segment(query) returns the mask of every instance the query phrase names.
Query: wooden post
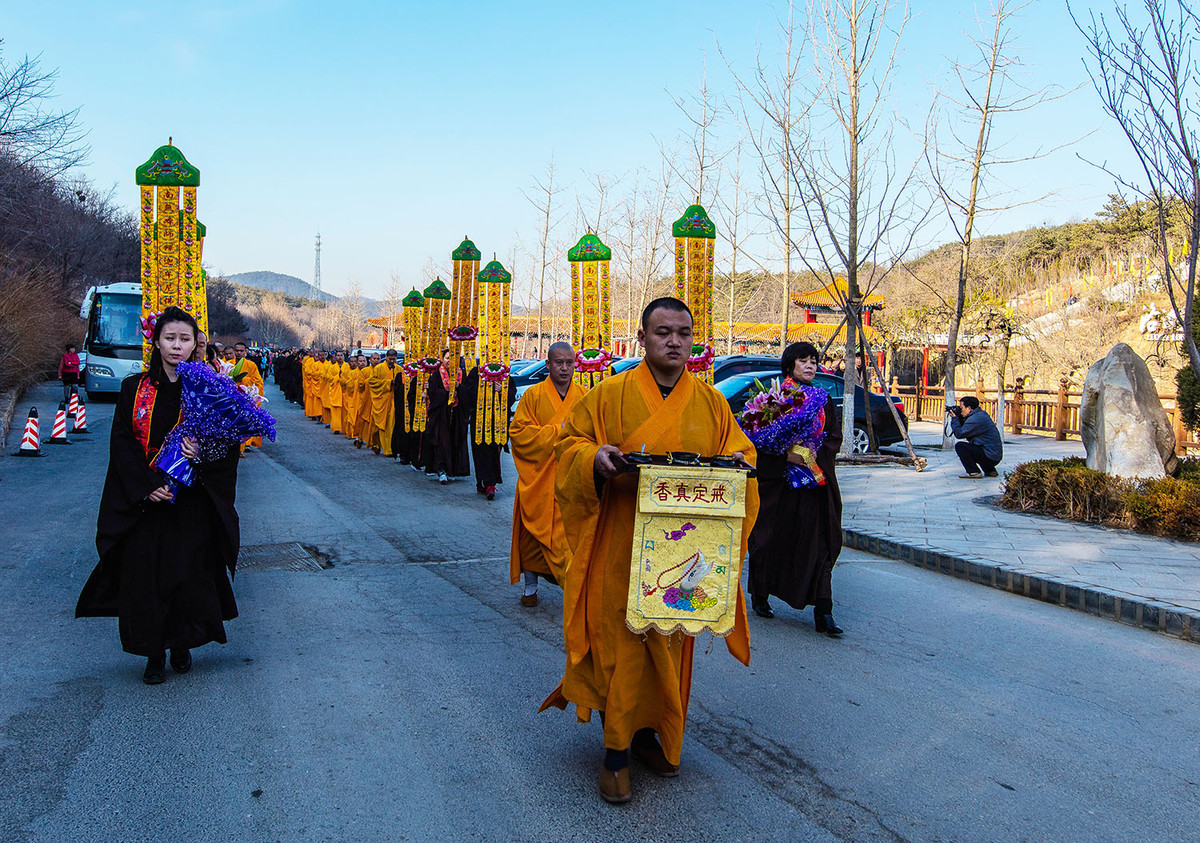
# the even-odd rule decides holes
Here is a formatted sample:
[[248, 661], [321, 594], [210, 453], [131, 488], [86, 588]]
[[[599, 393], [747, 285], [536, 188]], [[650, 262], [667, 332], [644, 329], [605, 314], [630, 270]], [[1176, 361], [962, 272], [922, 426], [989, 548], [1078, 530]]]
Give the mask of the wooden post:
[[1069, 382], [1067, 378], [1061, 378], [1055, 410], [1054, 427], [1055, 437], [1057, 441], [1065, 441], [1067, 437], [1067, 402]]
[[914, 421], [921, 421], [921, 410], [924, 388], [923, 378], [918, 378], [915, 390], [915, 400], [914, 413], [912, 417]]
[[1175, 438], [1175, 454], [1179, 457], [1185, 457], [1187, 452], [1186, 445], [1186, 433], [1182, 421], [1182, 414], [1179, 405], [1178, 396], [1175, 401], [1175, 405], [1172, 414], [1173, 427]]
[[984, 397], [984, 383], [982, 377], [977, 377], [975, 385], [975, 395], [976, 399], [982, 402]]
[[1011, 418], [1012, 422], [1011, 427], [1013, 434], [1021, 434], [1021, 422], [1024, 382], [1022, 378], [1018, 378], [1015, 383], [1013, 394]]

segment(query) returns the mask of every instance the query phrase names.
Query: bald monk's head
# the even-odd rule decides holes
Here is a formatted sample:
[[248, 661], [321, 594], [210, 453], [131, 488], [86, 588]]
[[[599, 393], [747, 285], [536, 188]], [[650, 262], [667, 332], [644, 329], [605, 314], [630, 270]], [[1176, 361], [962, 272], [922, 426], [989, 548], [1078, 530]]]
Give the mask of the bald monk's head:
[[693, 345], [693, 319], [691, 311], [684, 302], [671, 296], [653, 300], [644, 310], [642, 316], [642, 325], [637, 334], [638, 339], [645, 349], [646, 363], [660, 386], [672, 387], [685, 369]]
[[547, 360], [549, 379], [561, 395], [565, 394], [568, 388], [575, 369], [575, 351], [569, 343], [560, 341], [552, 344], [548, 349]]

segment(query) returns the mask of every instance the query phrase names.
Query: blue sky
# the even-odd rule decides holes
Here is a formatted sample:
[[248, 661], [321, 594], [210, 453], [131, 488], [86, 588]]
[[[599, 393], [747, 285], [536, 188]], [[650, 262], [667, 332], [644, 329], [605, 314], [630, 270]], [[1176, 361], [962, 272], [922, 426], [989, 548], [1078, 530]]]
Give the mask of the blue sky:
[[[431, 258], [441, 265], [466, 233], [488, 257], [537, 241], [537, 215], [522, 194], [553, 157], [567, 189], [584, 191], [589, 173], [604, 172], [616, 177], [659, 165], [659, 142], [670, 144], [686, 127], [670, 97], [692, 95], [704, 65], [715, 96], [734, 94], [720, 50], [739, 72], [750, 69], [758, 45], [766, 59], [777, 49], [776, 21], [786, 3], [694, 1], [689, 4], [617, 0], [604, 4], [524, 2], [310, 2], [306, 0], [210, 0], [202, 4], [0, 0], [0, 35], [6, 62], [40, 52], [45, 67], [59, 69], [57, 106], [81, 108], [93, 152], [85, 173], [132, 210], [137, 202], [132, 170], [170, 136], [202, 173], [198, 210], [208, 229], [204, 258], [211, 271], [230, 273], [267, 268], [312, 280], [314, 233], [322, 232], [324, 288], [338, 294], [355, 279], [369, 296], [380, 296], [392, 272], [413, 287]], [[1130, 157], [1088, 86], [1043, 109], [996, 126], [1014, 155], [1079, 139], [1071, 148], [1003, 174], [1015, 197], [1037, 202], [982, 221], [987, 233], [1091, 216], [1112, 189], [1112, 179], [1078, 158], [1107, 161], [1129, 173]], [[950, 0], [927, 0], [912, 6], [889, 107], [920, 125], [933, 89], [943, 82], [948, 61], [969, 51], [967, 34], [977, 32], [974, 5]], [[1026, 85], [1074, 87], [1088, 81], [1080, 61], [1083, 45], [1061, 0], [1034, 0], [1017, 22]], [[719, 130], [717, 142], [733, 137], [732, 125]]]

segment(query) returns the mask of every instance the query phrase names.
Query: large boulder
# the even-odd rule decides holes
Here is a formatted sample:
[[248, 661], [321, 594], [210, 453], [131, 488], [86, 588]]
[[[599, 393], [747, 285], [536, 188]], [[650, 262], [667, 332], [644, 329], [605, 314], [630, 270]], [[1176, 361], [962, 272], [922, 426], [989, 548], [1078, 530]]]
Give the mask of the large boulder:
[[1081, 437], [1086, 449], [1088, 467], [1117, 476], [1133, 478], [1160, 478], [1174, 472], [1178, 462], [1175, 452], [1175, 437], [1171, 423], [1158, 397], [1157, 388], [1143, 359], [1127, 344], [1119, 343], [1101, 360], [1091, 366], [1085, 380], [1080, 410]]

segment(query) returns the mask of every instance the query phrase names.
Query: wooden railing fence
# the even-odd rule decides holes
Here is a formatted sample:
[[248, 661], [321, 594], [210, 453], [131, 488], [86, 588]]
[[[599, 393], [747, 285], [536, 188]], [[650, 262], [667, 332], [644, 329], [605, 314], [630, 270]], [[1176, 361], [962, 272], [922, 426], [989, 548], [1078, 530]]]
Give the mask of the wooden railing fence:
[[[999, 404], [1004, 401], [1003, 415], [1005, 427], [1016, 435], [1023, 432], [1053, 434], [1057, 440], [1080, 437], [1080, 392], [1069, 389], [1069, 381], [1062, 379], [1057, 390], [1031, 390], [1020, 386], [1006, 387], [1003, 393], [977, 382], [973, 391], [961, 391], [963, 395], [974, 394], [983, 409], [999, 422]], [[891, 392], [904, 401], [905, 411], [912, 421], [942, 421], [945, 417], [944, 389], [940, 387], [903, 387], [892, 383]], [[1175, 429], [1177, 455], [1184, 456], [1189, 452], [1200, 452], [1196, 431], [1184, 429], [1175, 394], [1165, 393], [1159, 395]]]

